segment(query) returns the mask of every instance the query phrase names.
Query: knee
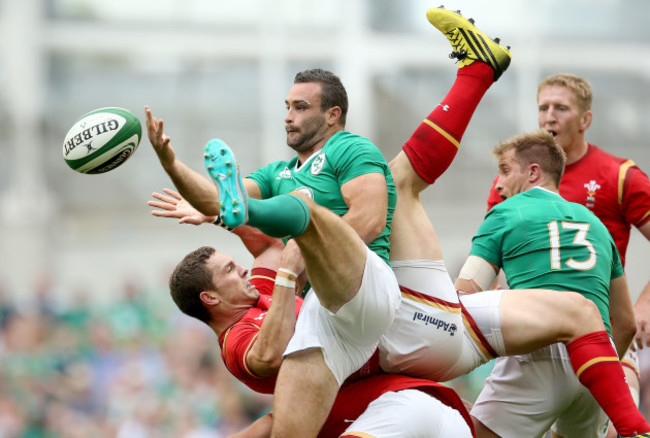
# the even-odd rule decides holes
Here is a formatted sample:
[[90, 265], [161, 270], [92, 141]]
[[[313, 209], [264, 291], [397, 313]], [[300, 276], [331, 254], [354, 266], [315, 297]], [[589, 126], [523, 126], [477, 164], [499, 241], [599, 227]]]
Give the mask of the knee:
[[576, 292], [563, 292], [566, 297], [567, 304], [566, 302], [563, 308], [568, 309], [568, 315], [569, 321], [573, 321], [576, 326], [587, 328], [600, 328], [603, 324], [602, 317], [595, 303], [591, 300]]

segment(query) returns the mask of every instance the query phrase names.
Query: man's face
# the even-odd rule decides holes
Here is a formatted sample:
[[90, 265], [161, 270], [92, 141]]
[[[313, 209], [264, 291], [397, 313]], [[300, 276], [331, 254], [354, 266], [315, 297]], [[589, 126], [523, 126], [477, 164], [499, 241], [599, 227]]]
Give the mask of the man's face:
[[506, 199], [517, 194], [525, 191], [529, 189], [529, 176], [528, 167], [521, 169], [520, 164], [516, 161], [514, 149], [510, 149], [501, 155], [498, 165], [499, 171], [495, 187], [502, 199]]
[[326, 112], [321, 112], [321, 97], [322, 87], [320, 83], [313, 83], [309, 82], [294, 84], [289, 93], [285, 102], [287, 107], [287, 112], [285, 118], [285, 127], [287, 134], [287, 145], [297, 152], [303, 152], [308, 151], [324, 139], [328, 128], [326, 120]]
[[574, 92], [568, 88], [561, 86], [549, 86], [544, 88], [539, 92], [538, 99], [538, 123], [540, 128], [552, 133], [557, 143], [565, 150], [576, 142], [576, 138], [585, 130], [584, 121], [585, 112], [580, 109], [577, 104]]
[[247, 269], [235, 262], [231, 256], [216, 252], [207, 260], [207, 266], [212, 273], [212, 280], [222, 301], [229, 304], [233, 307], [247, 307], [256, 303], [260, 293], [251, 284]]

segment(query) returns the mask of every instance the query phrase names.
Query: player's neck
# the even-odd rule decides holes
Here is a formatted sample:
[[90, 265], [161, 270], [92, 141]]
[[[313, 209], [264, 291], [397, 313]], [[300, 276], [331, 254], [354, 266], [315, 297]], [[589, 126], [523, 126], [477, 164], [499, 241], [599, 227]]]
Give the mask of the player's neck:
[[567, 148], [564, 149], [567, 156], [566, 164], [569, 165], [574, 163], [584, 157], [588, 150], [588, 144], [582, 136], [579, 140], [577, 140]]
[[298, 160], [298, 167], [299, 167], [309, 160], [316, 152], [320, 151], [329, 140], [333, 136], [344, 129], [344, 128], [339, 125], [335, 125], [328, 128], [324, 136], [320, 140], [307, 150], [303, 151], [297, 152]]
[[221, 334], [244, 317], [248, 309], [241, 309], [237, 312], [230, 311], [226, 316], [222, 313], [218, 315], [213, 314], [211, 320], [207, 323], [217, 336], [221, 336]]

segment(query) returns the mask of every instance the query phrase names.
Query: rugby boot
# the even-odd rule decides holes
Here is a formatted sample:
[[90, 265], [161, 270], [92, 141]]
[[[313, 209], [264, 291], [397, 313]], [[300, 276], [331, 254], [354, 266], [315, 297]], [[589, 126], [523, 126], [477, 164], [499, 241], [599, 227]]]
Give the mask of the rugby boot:
[[235, 228], [244, 224], [247, 222], [247, 208], [248, 200], [239, 168], [232, 150], [221, 139], [212, 139], [205, 145], [204, 161], [208, 174], [213, 178], [219, 190], [220, 196], [220, 218], [227, 227]]
[[427, 11], [427, 17], [430, 23], [443, 33], [451, 43], [452, 51], [450, 58], [458, 59], [459, 69], [478, 61], [490, 65], [494, 71], [494, 82], [507, 70], [511, 61], [510, 46], [504, 47], [499, 44], [500, 40], [497, 37], [493, 40], [488, 37], [474, 25], [474, 20], [464, 18], [460, 13], [445, 9], [442, 7], [432, 8]]

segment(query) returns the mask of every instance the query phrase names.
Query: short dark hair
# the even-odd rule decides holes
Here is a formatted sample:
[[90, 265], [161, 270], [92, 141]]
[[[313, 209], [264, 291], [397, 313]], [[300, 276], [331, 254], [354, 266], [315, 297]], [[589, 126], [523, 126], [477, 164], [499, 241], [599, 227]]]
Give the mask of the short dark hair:
[[212, 319], [200, 296], [201, 292], [208, 290], [216, 290], [212, 280], [212, 273], [207, 267], [207, 260], [217, 251], [211, 247], [204, 246], [187, 254], [181, 262], [176, 267], [170, 276], [169, 285], [171, 297], [177, 306], [183, 313], [207, 323]]
[[320, 68], [305, 70], [296, 74], [294, 83], [309, 83], [313, 82], [320, 83], [322, 87], [321, 106], [321, 112], [336, 106], [340, 107], [341, 111], [341, 115], [338, 122], [345, 127], [348, 108], [348, 98], [346, 90], [338, 76], [331, 72]]
[[501, 143], [494, 147], [493, 153], [497, 159], [510, 150], [514, 150], [516, 159], [522, 168], [534, 163], [538, 164], [543, 172], [552, 177], [553, 180], [558, 187], [564, 170], [566, 162], [566, 153], [557, 143], [552, 134], [545, 130], [540, 130], [518, 135], [511, 138]]

